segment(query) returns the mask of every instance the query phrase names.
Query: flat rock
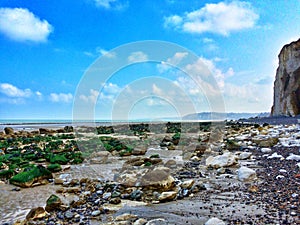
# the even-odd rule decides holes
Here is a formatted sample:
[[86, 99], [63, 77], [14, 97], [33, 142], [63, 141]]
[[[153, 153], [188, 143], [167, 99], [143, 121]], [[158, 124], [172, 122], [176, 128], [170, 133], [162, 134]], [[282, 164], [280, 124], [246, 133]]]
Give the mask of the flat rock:
[[224, 224], [226, 223], [221, 220], [215, 217], [211, 218], [204, 224], [207, 225], [226, 225]]
[[256, 178], [256, 172], [254, 170], [244, 166], [243, 166], [238, 169], [238, 179], [241, 181], [250, 181]]
[[236, 155], [229, 152], [225, 152], [224, 154], [213, 157], [214, 156], [209, 156], [206, 160], [206, 166], [210, 166], [214, 168], [226, 167], [231, 166], [237, 163], [237, 159], [238, 159]]
[[158, 198], [159, 201], [163, 202], [167, 201], [171, 201], [175, 199], [177, 195], [177, 192], [173, 191], [169, 191], [167, 192], [162, 192]]

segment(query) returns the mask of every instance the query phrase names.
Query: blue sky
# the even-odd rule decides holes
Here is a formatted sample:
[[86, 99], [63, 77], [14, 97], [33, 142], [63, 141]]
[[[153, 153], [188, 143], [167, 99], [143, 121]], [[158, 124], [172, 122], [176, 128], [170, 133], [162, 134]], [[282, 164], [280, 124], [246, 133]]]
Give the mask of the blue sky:
[[[277, 57], [282, 46], [299, 38], [300, 28], [300, 2], [283, 0], [247, 1], [145, 0], [141, 1], [127, 0], [72, 0], [56, 1], [44, 0], [40, 2], [33, 0], [0, 0], [0, 119], [72, 119], [74, 101], [81, 101], [93, 106], [97, 119], [146, 118], [181, 116], [189, 111], [184, 104], [190, 100], [195, 112], [208, 111], [212, 110], [209, 98], [197, 84], [175, 66], [187, 57], [185, 51], [177, 52], [157, 62], [144, 62], [150, 59], [146, 52], [137, 50], [128, 53], [127, 61], [133, 63], [113, 74], [103, 83], [99, 84], [101, 88], [86, 87], [86, 92], [79, 95], [76, 91], [86, 73], [91, 69], [100, 56], [113, 59], [121, 56], [113, 50], [125, 44], [145, 40], [158, 40], [177, 44], [198, 55], [201, 62], [209, 69], [217, 84], [218, 92], [223, 96], [225, 111], [230, 112], [261, 112], [270, 111], [273, 94], [273, 86], [277, 65]], [[201, 72], [196, 61], [185, 65], [187, 71], [196, 74]], [[165, 68], [166, 63], [172, 64], [171, 68]], [[128, 98], [129, 91], [134, 98]], [[176, 103], [186, 110], [179, 109]], [[121, 107], [122, 103], [128, 107]]]

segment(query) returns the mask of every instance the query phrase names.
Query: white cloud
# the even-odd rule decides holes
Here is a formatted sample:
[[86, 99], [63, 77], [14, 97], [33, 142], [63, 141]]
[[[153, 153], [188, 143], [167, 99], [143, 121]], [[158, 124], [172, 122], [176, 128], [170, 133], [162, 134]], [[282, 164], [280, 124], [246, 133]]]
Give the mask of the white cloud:
[[160, 73], [162, 73], [172, 68], [172, 66], [176, 66], [189, 54], [186, 52], [176, 52], [173, 57], [168, 58], [166, 62], [162, 61], [160, 65], [159, 63], [157, 66], [157, 70], [158, 69]]
[[108, 51], [104, 49], [100, 48], [98, 48], [96, 49], [97, 53], [99, 53], [103, 56], [107, 57], [108, 58], [115, 58], [116, 56], [116, 52]]
[[9, 97], [17, 97], [26, 98], [31, 96], [32, 95], [32, 91], [29, 89], [23, 89], [25, 90], [20, 89], [13, 85], [8, 83], [1, 83], [0, 86], [0, 92], [8, 96]]
[[132, 52], [128, 57], [128, 61], [131, 63], [145, 61], [149, 60], [148, 59], [147, 53], [146, 55], [145, 53], [141, 51], [136, 51], [138, 52]]
[[174, 16], [165, 17], [164, 20], [165, 18], [164, 25], [166, 27], [171, 27], [175, 28], [179, 27], [182, 23], [183, 22], [183, 18], [177, 15], [172, 15]]
[[94, 104], [96, 103], [98, 98], [101, 100], [112, 100], [120, 93], [121, 89], [118, 85], [112, 83], [109, 83], [102, 85], [103, 86], [101, 91], [100, 92], [96, 90], [92, 89], [90, 89], [90, 93], [87, 95], [83, 95], [85, 94], [80, 95], [79, 98], [80, 99], [87, 103], [91, 103]]
[[71, 93], [65, 94], [67, 93], [51, 93], [50, 96], [50, 100], [53, 102], [61, 102], [68, 103], [72, 101], [73, 99], [73, 95]]
[[53, 30], [53, 27], [45, 20], [41, 20], [26, 8], [0, 8], [0, 31], [8, 37], [16, 41], [25, 41], [40, 42], [46, 42], [49, 35]]
[[273, 95], [272, 85], [267, 84], [251, 83], [240, 85], [235, 84], [226, 82], [224, 89], [224, 97], [227, 108], [233, 111], [254, 112], [265, 111], [269, 111], [271, 107]]
[[128, 3], [127, 1], [115, 0], [94, 0], [95, 3], [97, 7], [101, 7], [107, 9], [113, 9], [120, 10], [124, 9], [128, 7]]
[[90, 95], [86, 96], [88, 95], [83, 95], [83, 94], [78, 97], [85, 102], [96, 103], [97, 99], [99, 95], [99, 92], [93, 89], [90, 89]]
[[236, 1], [230, 2], [220, 2], [216, 4], [206, 4], [203, 8], [187, 13], [182, 16], [174, 15], [165, 18], [165, 22], [164, 23], [165, 27], [169, 27], [182, 30], [182, 31], [190, 33], [204, 33], [206, 32], [215, 33], [227, 36], [232, 32], [254, 27], [257, 20], [258, 20], [259, 16], [253, 9], [250, 3], [246, 2]]
[[163, 95], [163, 91], [155, 84], [153, 84], [152, 87], [152, 91], [154, 95], [162, 96]]

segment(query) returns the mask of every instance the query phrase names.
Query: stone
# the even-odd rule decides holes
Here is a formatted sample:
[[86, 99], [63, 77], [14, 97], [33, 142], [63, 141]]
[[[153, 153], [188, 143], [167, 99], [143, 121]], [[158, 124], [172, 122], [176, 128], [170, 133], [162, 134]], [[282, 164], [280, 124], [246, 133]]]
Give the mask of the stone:
[[49, 129], [45, 128], [39, 128], [39, 133], [42, 134], [47, 134], [45, 135], [50, 134], [53, 132]]
[[272, 152], [271, 148], [261, 148], [261, 152], [264, 153], [268, 153]]
[[63, 131], [67, 133], [74, 132], [74, 130], [73, 126], [65, 126], [63, 130], [65, 130]]
[[116, 205], [121, 203], [121, 199], [118, 197], [114, 198], [113, 198], [108, 202], [111, 204], [115, 204]]
[[256, 177], [256, 172], [254, 170], [244, 166], [243, 166], [238, 169], [238, 179], [241, 181], [251, 181], [255, 179]]
[[6, 127], [5, 126], [4, 131], [6, 135], [10, 135], [14, 134], [14, 129], [11, 127]]
[[265, 137], [253, 138], [253, 142], [257, 144], [259, 147], [263, 148], [267, 148], [272, 147], [278, 143], [279, 141], [280, 140], [276, 137], [272, 137], [266, 136]]
[[62, 203], [61, 199], [57, 196], [53, 194], [47, 199], [46, 204], [45, 210], [48, 212], [54, 211], [54, 210], [59, 208], [60, 207]]
[[204, 224], [207, 225], [226, 225], [224, 224], [226, 223], [221, 220], [215, 217], [211, 218]]
[[274, 90], [273, 105], [271, 111], [271, 115], [274, 116], [286, 115], [287, 116], [295, 116], [300, 114], [300, 39], [284, 46], [280, 52], [279, 57], [279, 65], [277, 69], [276, 76], [274, 84]]
[[102, 213], [101, 212], [100, 210], [96, 210], [91, 213], [91, 214], [93, 217], [98, 216]]
[[154, 219], [147, 222], [145, 225], [167, 225], [168, 223], [165, 219], [159, 218], [158, 219]]
[[125, 214], [120, 215], [115, 218], [115, 221], [126, 221], [133, 220], [137, 218], [137, 216], [132, 214], [127, 213], [123, 213]]
[[300, 161], [300, 155], [292, 154], [291, 154], [285, 159], [287, 160], [291, 160]]
[[141, 179], [141, 186], [148, 189], [155, 189], [163, 191], [167, 191], [172, 189], [175, 185], [175, 180], [170, 174], [170, 169], [166, 167], [158, 166], [160, 167], [155, 167], [153, 170], [149, 170]]
[[193, 185], [195, 182], [195, 181], [191, 179], [192, 180], [189, 180], [182, 182], [180, 186], [182, 187], [180, 188], [189, 189], [193, 186]]
[[236, 155], [231, 153], [227, 151], [228, 152], [224, 152], [222, 155], [214, 156], [216, 157], [210, 156], [206, 159], [206, 166], [216, 168], [232, 166], [232, 165], [236, 164], [238, 159]]
[[134, 225], [145, 225], [147, 222], [147, 220], [143, 218], [140, 218], [136, 220], [133, 224]]
[[148, 151], [147, 150], [146, 148], [134, 148], [132, 151], [132, 155], [146, 155], [144, 154]]
[[173, 191], [170, 191], [166, 192], [162, 192], [158, 198], [159, 201], [162, 202], [171, 201], [175, 199], [177, 195], [177, 192]]
[[52, 173], [44, 167], [40, 165], [37, 166], [30, 169], [31, 170], [21, 172], [14, 176], [10, 179], [10, 183], [15, 185], [18, 186], [27, 188], [30, 187], [38, 185], [47, 184], [49, 183], [48, 180], [53, 178]]
[[55, 178], [54, 180], [54, 184], [57, 185], [62, 185], [64, 182], [64, 180], [59, 178]]
[[26, 220], [33, 220], [40, 219], [46, 217], [47, 213], [43, 207], [39, 207], [31, 209], [27, 215], [26, 216]]
[[135, 190], [130, 194], [130, 198], [133, 200], [137, 200], [136, 201], [141, 199], [143, 194], [144, 193], [140, 190]]
[[242, 160], [249, 159], [251, 157], [252, 153], [250, 152], [243, 152], [239, 155], [239, 159]]
[[65, 218], [70, 219], [72, 219], [74, 217], [74, 213], [70, 211], [66, 211], [64, 215], [65, 215]]

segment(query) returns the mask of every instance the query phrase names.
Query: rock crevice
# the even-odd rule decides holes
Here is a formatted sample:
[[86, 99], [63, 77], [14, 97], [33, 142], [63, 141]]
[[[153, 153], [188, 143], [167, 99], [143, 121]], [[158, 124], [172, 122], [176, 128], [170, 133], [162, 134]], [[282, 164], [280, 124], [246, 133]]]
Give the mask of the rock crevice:
[[274, 84], [274, 98], [271, 113], [272, 116], [278, 116], [282, 115], [289, 116], [295, 116], [300, 114], [300, 38], [299, 40], [284, 46], [281, 51], [279, 55], [279, 65], [276, 74], [276, 78]]

